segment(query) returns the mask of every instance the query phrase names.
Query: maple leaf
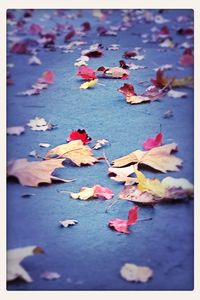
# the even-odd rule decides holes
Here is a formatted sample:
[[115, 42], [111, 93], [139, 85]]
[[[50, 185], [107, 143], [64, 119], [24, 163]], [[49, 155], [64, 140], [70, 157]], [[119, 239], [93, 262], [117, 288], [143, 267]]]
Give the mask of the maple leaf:
[[130, 263], [125, 263], [120, 270], [121, 277], [128, 281], [139, 282], [145, 283], [146, 282], [153, 276], [153, 270], [148, 267], [142, 266], [138, 266], [134, 264]]
[[56, 168], [64, 168], [63, 164], [61, 163], [65, 160], [63, 159], [53, 159], [45, 161], [31, 161], [31, 162], [26, 159], [16, 159], [18, 160], [13, 160], [8, 162], [8, 167], [7, 176], [10, 177], [16, 177], [19, 181], [21, 185], [25, 186], [29, 186], [36, 187], [41, 183], [52, 183], [52, 180], [56, 180], [66, 182], [70, 182], [74, 180], [66, 180], [53, 176], [52, 174]]
[[30, 130], [39, 131], [44, 131], [54, 129], [52, 128], [56, 127], [55, 125], [51, 124], [48, 122], [43, 118], [35, 117], [34, 119], [28, 120], [30, 121], [26, 124], [32, 129]]
[[109, 167], [108, 172], [109, 177], [113, 180], [119, 182], [124, 182], [126, 186], [127, 185], [131, 185], [137, 182], [138, 182], [137, 178], [130, 177], [128, 176], [134, 173], [135, 173], [135, 169], [133, 165], [130, 166], [121, 168], [117, 168]]
[[105, 187], [103, 187], [100, 185], [94, 185], [94, 186], [90, 188], [88, 187], [82, 187], [79, 193], [70, 193], [70, 196], [74, 199], [87, 200], [93, 198], [105, 198], [106, 200], [110, 200], [114, 195], [110, 189]]
[[59, 221], [59, 222], [62, 226], [66, 228], [72, 225], [74, 225], [78, 223], [78, 221], [76, 220], [66, 220], [62, 221]]
[[172, 87], [191, 86], [193, 85], [193, 78], [192, 76], [188, 76], [178, 79], [177, 79], [174, 77], [164, 77], [164, 70], [158, 69], [156, 73], [156, 79], [151, 79], [151, 83], [153, 83], [156, 87], [161, 88], [166, 86], [167, 85], [171, 84]]
[[151, 137], [146, 140], [143, 144], [143, 146], [144, 150], [151, 150], [151, 149], [156, 147], [161, 146], [163, 138], [163, 135], [161, 131], [160, 133], [158, 133], [155, 137]]
[[42, 75], [42, 77], [38, 79], [39, 84], [40, 83], [47, 84], [53, 84], [54, 82], [54, 78], [55, 76], [53, 71], [49, 70], [45, 71]]
[[16, 135], [18, 136], [22, 134], [23, 132], [24, 134], [25, 128], [22, 126], [17, 126], [13, 127], [8, 127], [7, 130], [7, 134], [10, 135]]
[[63, 144], [56, 147], [48, 151], [47, 156], [46, 154], [45, 159], [49, 159], [53, 157], [57, 156], [61, 158], [69, 159], [78, 166], [81, 166], [81, 164], [86, 165], [92, 165], [97, 162], [98, 162], [100, 158], [94, 157], [92, 151], [92, 150], [89, 146], [85, 146], [81, 140], [73, 140], [75, 141], [71, 141], [67, 144]]
[[86, 129], [79, 129], [76, 131], [72, 131], [67, 139], [67, 143], [68, 142], [75, 140], [81, 140], [83, 143], [84, 144], [90, 143], [92, 139], [90, 138], [85, 130]]
[[79, 76], [86, 80], [92, 80], [96, 79], [96, 75], [94, 70], [86, 66], [83, 65], [79, 67], [77, 74]]
[[93, 79], [95, 80], [91, 80], [86, 82], [82, 84], [81, 83], [80, 89], [87, 89], [92, 87], [96, 85], [98, 81], [98, 79]]
[[98, 72], [102, 72], [103, 74], [103, 75], [114, 78], [128, 79], [129, 75], [129, 72], [126, 70], [120, 67], [108, 67], [102, 66], [97, 69]]
[[175, 143], [170, 143], [172, 144], [168, 144], [158, 147], [154, 148], [148, 151], [145, 151], [137, 150], [127, 155], [115, 160], [112, 163], [114, 168], [115, 167], [122, 167], [131, 164], [135, 164], [140, 165], [138, 164], [146, 165], [154, 169], [162, 172], [165, 173], [168, 171], [179, 171], [178, 166], [182, 166], [182, 160], [179, 158], [171, 154], [172, 151], [176, 151], [177, 149], [177, 144]]
[[108, 226], [112, 229], [116, 230], [117, 232], [126, 233], [130, 233], [128, 229], [129, 224], [130, 225], [134, 225], [137, 221], [138, 217], [138, 206], [135, 206], [130, 209], [128, 214], [128, 218], [127, 220], [121, 219], [114, 219], [109, 221]]
[[179, 178], [167, 177], [160, 181], [155, 178], [152, 179], [146, 178], [142, 172], [136, 170], [135, 172], [138, 180], [138, 184], [136, 188], [136, 186], [129, 186], [125, 187], [120, 193], [118, 198], [128, 200], [138, 203], [145, 204], [154, 204], [180, 199], [184, 199], [190, 197], [192, 197], [193, 193], [193, 185], [187, 180], [183, 178]]
[[35, 246], [28, 246], [28, 247], [12, 249], [7, 251], [7, 281], [10, 281], [20, 278], [29, 283], [33, 281], [29, 274], [26, 271], [21, 265], [21, 263], [26, 257], [31, 256], [35, 254], [44, 253], [43, 249], [39, 247]]
[[143, 102], [159, 100], [160, 99], [166, 95], [168, 91], [168, 86], [166, 86], [162, 89], [159, 89], [155, 87], [149, 86], [143, 94], [139, 95], [136, 94], [134, 87], [132, 84], [125, 84], [117, 90], [119, 91], [119, 92], [125, 95], [126, 102], [132, 104], [138, 104]]

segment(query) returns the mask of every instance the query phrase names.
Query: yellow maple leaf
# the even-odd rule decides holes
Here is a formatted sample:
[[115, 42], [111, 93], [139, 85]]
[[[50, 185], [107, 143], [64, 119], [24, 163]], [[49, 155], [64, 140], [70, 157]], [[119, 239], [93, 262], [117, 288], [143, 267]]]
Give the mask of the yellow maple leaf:
[[158, 147], [154, 148], [148, 151], [145, 151], [137, 150], [125, 156], [121, 157], [117, 159], [112, 162], [114, 168], [115, 167], [122, 167], [131, 164], [141, 164], [149, 166], [156, 170], [166, 173], [168, 171], [179, 171], [178, 166], [182, 166], [182, 160], [174, 155], [171, 155], [171, 152], [176, 150], [177, 148], [177, 144], [175, 143], [170, 143], [172, 144], [168, 144]]
[[81, 192], [75, 193], [70, 193], [70, 196], [74, 199], [87, 200], [93, 197], [94, 196], [95, 186], [91, 188], [87, 187], [82, 187], [80, 191]]
[[59, 158], [64, 158], [69, 159], [73, 162], [78, 166], [81, 166], [81, 164], [87, 165], [92, 165], [97, 162], [98, 162], [99, 159], [93, 156], [92, 149], [88, 146], [84, 145], [82, 141], [80, 140], [73, 140], [66, 144], [63, 144], [56, 147], [48, 151], [48, 152], [45, 157], [45, 159], [51, 159], [51, 158], [56, 156]]
[[157, 179], [150, 179], [145, 177], [143, 173], [137, 170], [135, 170], [135, 174], [136, 174], [138, 180], [138, 184], [137, 186], [140, 191], [144, 192], [148, 192], [152, 194], [153, 195], [160, 197], [164, 197], [166, 193], [166, 186]]
[[98, 79], [93, 79], [95, 80], [92, 80], [85, 82], [82, 84], [81, 83], [80, 89], [87, 89], [96, 85], [98, 81]]

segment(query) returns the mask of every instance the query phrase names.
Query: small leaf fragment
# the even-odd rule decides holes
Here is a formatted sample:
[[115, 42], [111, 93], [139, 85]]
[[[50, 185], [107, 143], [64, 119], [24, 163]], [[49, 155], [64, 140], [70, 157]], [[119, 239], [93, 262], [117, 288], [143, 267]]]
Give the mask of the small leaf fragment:
[[139, 266], [136, 265], [131, 263], [127, 263], [123, 265], [120, 271], [121, 276], [126, 280], [129, 281], [136, 282], [140, 282], [144, 283], [148, 281], [153, 275], [153, 271], [149, 267]]

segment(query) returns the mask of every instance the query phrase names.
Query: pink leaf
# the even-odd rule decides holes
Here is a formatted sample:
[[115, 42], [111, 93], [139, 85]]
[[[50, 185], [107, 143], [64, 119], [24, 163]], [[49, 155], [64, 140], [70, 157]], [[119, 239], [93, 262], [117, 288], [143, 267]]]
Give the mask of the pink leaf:
[[95, 188], [94, 193], [94, 197], [102, 197], [108, 200], [110, 200], [114, 195], [112, 191], [108, 188], [107, 187], [103, 187], [100, 185], [96, 185]]
[[13, 53], [20, 54], [24, 54], [28, 53], [28, 49], [26, 43], [22, 42], [17, 42], [13, 44], [11, 48], [11, 52]]
[[163, 138], [163, 135], [161, 131], [160, 133], [159, 133], [154, 137], [152, 137], [148, 139], [143, 143], [143, 147], [145, 150], [149, 150], [153, 148], [161, 146]]
[[53, 84], [54, 82], [54, 78], [55, 76], [53, 71], [49, 70], [45, 71], [42, 75], [42, 77], [38, 79], [39, 84], [40, 83], [49, 84]]
[[118, 232], [125, 233], [129, 233], [128, 227], [129, 225], [133, 225], [137, 222], [138, 216], [138, 206], [133, 206], [129, 211], [128, 216], [128, 220], [118, 219], [116, 219], [110, 220], [108, 226], [112, 229], [113, 229]]
[[78, 70], [77, 75], [83, 78], [83, 79], [90, 80], [96, 79], [96, 75], [94, 70], [86, 66], [80, 66]]
[[37, 34], [41, 33], [42, 31], [42, 27], [40, 25], [36, 24], [32, 24], [29, 29], [29, 33], [34, 35]]
[[179, 61], [180, 64], [184, 66], [189, 66], [194, 64], [194, 57], [192, 49], [185, 49], [185, 50]]

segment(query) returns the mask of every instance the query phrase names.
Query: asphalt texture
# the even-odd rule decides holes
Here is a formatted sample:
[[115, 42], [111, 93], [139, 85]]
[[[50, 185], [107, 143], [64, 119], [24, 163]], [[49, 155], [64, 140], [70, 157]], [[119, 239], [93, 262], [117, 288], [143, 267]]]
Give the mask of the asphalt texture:
[[[38, 55], [42, 62], [41, 66], [31, 66], [27, 63], [31, 55], [10, 53], [8, 40], [8, 62], [15, 65], [10, 71], [14, 84], [9, 86], [7, 92], [7, 126], [25, 126], [28, 121], [36, 116], [43, 117], [52, 123], [57, 124], [57, 128], [45, 132], [33, 131], [27, 126], [24, 135], [7, 137], [7, 160], [23, 158], [37, 160], [29, 156], [30, 151], [36, 150], [42, 157], [49, 149], [39, 148], [39, 143], [50, 143], [52, 148], [64, 143], [72, 130], [85, 128], [93, 140], [105, 138], [111, 143], [104, 148], [109, 161], [141, 148], [145, 140], [159, 132], [161, 126], [165, 143], [177, 142], [178, 146], [177, 156], [183, 159], [184, 163], [180, 171], [164, 174], [148, 169], [142, 169], [147, 176], [161, 179], [167, 176], [183, 177], [193, 182], [193, 116], [194, 110], [193, 89], [186, 87], [178, 89], [187, 93], [188, 97], [174, 99], [166, 96], [160, 101], [136, 105], [126, 103], [123, 96], [116, 90], [125, 83], [132, 83], [138, 93], [142, 93], [149, 84], [139, 84], [156, 77], [154, 69], [165, 64], [173, 64], [173, 70], [165, 71], [167, 75], [181, 77], [193, 74], [193, 66], [180, 68], [179, 59], [184, 49], [179, 47], [172, 48], [161, 48], [158, 43], [142, 42], [141, 34], [150, 33], [153, 26], [160, 28], [166, 25], [175, 44], [194, 41], [178, 34], [176, 30], [181, 27], [186, 28], [192, 24], [193, 10], [151, 10], [153, 15], [160, 14], [171, 21], [165, 24], [157, 24], [153, 21], [147, 22], [138, 19], [126, 30], [118, 31], [116, 36], [99, 36], [96, 31], [97, 26], [119, 25], [122, 18], [122, 10], [111, 11], [103, 22], [93, 15], [91, 10], [83, 10], [81, 16], [74, 18], [68, 15], [76, 15], [77, 11], [66, 11], [63, 17], [50, 10], [35, 10], [31, 18], [27, 19], [25, 27], [35, 23], [42, 25], [46, 32], [51, 30], [56, 23], [71, 24], [76, 27], [87, 21], [91, 23], [91, 29], [81, 38], [74, 37], [64, 44], [64, 32], [57, 37], [55, 46], [65, 45], [74, 40], [87, 41], [86, 45], [79, 46], [71, 52], [64, 53], [57, 47], [52, 51], [37, 45]], [[51, 185], [42, 185], [36, 188], [22, 186], [17, 181], [9, 180], [7, 187], [7, 249], [36, 245], [42, 247], [46, 253], [40, 255], [28, 257], [21, 263], [34, 280], [31, 284], [19, 280], [8, 283], [7, 290], [164, 290], [192, 290], [194, 282], [193, 245], [193, 200], [179, 201], [173, 203], [159, 204], [153, 207], [139, 206], [139, 219], [153, 217], [151, 221], [139, 222], [130, 228], [131, 234], [120, 234], [108, 228], [108, 221], [115, 218], [126, 219], [129, 210], [134, 204], [127, 201], [119, 201], [106, 212], [106, 208], [113, 200], [80, 201], [71, 199], [69, 195], [57, 192], [59, 190], [78, 191], [83, 186], [91, 186], [98, 184], [108, 187], [115, 193], [115, 200], [123, 185], [111, 180], [107, 175], [107, 164], [103, 161], [93, 166], [76, 167], [68, 163], [65, 168], [56, 170], [53, 175], [68, 179], [76, 178], [76, 182], [66, 183], [55, 183]], [[74, 65], [75, 60], [81, 55], [81, 51], [95, 43], [102, 43], [104, 55], [98, 58], [90, 58], [88, 66], [95, 69], [101, 66], [117, 66], [125, 51], [138, 47], [143, 47], [145, 58], [140, 61], [127, 59], [125, 63], [134, 63], [148, 68], [130, 71], [130, 76], [128, 80], [100, 78], [98, 85], [91, 89], [81, 91], [79, 87], [83, 80], [76, 76], [77, 69]], [[125, 262], [134, 263], [143, 266], [148, 266], [154, 270], [153, 278], [144, 284], [125, 281], [120, 275], [120, 269]], [[16, 94], [29, 88], [49, 68], [55, 73], [55, 83], [51, 85], [39, 95], [29, 96], [17, 96]], [[41, 274], [46, 271], [58, 272], [61, 276], [58, 280], [49, 281], [41, 278]], [[59, 221], [65, 219], [76, 219], [80, 223], [69, 228], [60, 228]], [[37, 40], [38, 36], [29, 35], [26, 31], [14, 33], [15, 37], [22, 39], [27, 37]], [[14, 10], [15, 20], [22, 18], [24, 10]], [[177, 23], [177, 16], [188, 16], [188, 21]], [[119, 50], [114, 51], [106, 49], [112, 44], [119, 44]], [[163, 118], [164, 113], [168, 110], [173, 110], [172, 118]], [[29, 198], [22, 198], [23, 193], [31, 193], [36, 194]], [[97, 150], [94, 156], [102, 156], [102, 150]], [[13, 30], [13, 25], [8, 25], [8, 32]]]

